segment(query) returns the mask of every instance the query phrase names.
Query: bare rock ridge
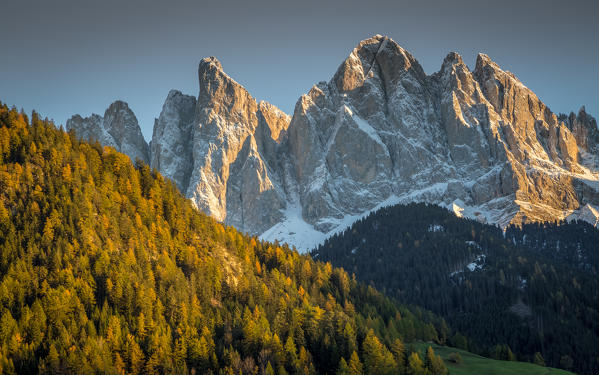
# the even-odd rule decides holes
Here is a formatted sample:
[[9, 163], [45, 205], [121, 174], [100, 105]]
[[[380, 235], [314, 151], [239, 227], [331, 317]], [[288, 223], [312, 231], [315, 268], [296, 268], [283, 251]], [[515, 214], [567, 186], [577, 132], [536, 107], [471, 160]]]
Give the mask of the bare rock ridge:
[[[292, 118], [270, 104], [256, 101], [244, 88], [225, 73], [215, 57], [204, 58], [199, 65], [199, 98], [171, 91], [155, 124], [147, 158], [152, 166], [174, 181], [199, 209], [226, 223], [266, 239], [286, 241], [302, 249], [308, 249], [377, 207], [403, 202], [422, 201], [443, 205], [457, 214], [504, 226], [513, 223], [562, 219], [582, 219], [597, 224], [599, 208], [599, 132], [596, 121], [582, 108], [577, 115], [556, 115], [511, 73], [503, 70], [486, 55], [479, 53], [474, 70], [470, 70], [456, 52], [448, 54], [438, 72], [428, 76], [414, 57], [388, 37], [378, 35], [359, 43], [342, 64], [329, 82], [320, 82], [298, 100]], [[141, 135], [137, 123], [112, 120], [110, 108], [104, 118], [94, 115], [85, 119], [76, 115], [66, 124], [81, 135], [118, 148], [133, 157], [143, 150], [135, 136], [125, 137], [122, 129]]]
[[195, 120], [196, 100], [194, 96], [185, 95], [178, 91], [170, 90], [158, 119], [155, 120], [150, 148], [150, 165], [158, 170], [165, 176], [173, 180], [182, 192], [186, 191], [193, 166], [193, 131]]
[[128, 104], [122, 101], [114, 101], [105, 112], [103, 117], [93, 113], [90, 117], [83, 118], [78, 115], [74, 115], [67, 121], [66, 126], [67, 130], [74, 129], [81, 138], [85, 139], [96, 140], [104, 145], [113, 147], [119, 151], [128, 155], [133, 160], [138, 158], [149, 164], [149, 150], [148, 145], [144, 139], [136, 117], [129, 107]]

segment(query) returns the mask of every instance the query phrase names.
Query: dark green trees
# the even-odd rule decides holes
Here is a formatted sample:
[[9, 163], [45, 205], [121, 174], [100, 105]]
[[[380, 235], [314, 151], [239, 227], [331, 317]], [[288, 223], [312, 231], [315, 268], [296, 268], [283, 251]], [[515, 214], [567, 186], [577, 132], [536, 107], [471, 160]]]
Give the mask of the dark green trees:
[[[435, 341], [488, 356], [509, 360], [538, 361], [537, 352], [550, 367], [570, 366], [577, 372], [587, 374], [599, 373], [599, 312], [599, 279], [596, 274], [599, 267], [599, 230], [587, 223], [564, 223], [526, 224], [522, 228], [508, 227], [504, 233], [500, 228], [457, 217], [443, 208], [425, 204], [410, 204], [384, 208], [357, 222], [345, 231], [327, 240], [312, 253], [316, 260], [326, 261], [343, 268], [360, 280], [366, 282], [405, 303], [421, 306], [443, 317], [455, 331], [450, 333], [444, 321], [434, 323]], [[412, 330], [406, 327], [406, 342]]]

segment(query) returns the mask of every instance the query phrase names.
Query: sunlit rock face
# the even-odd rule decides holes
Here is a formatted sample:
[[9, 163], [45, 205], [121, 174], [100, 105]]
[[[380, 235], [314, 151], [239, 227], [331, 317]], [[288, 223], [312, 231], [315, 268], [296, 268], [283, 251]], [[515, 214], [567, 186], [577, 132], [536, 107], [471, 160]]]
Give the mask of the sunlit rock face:
[[[472, 70], [457, 53], [449, 53], [436, 73], [428, 76], [414, 57], [391, 39], [378, 35], [359, 43], [343, 62], [329, 82], [320, 82], [298, 100], [292, 118], [267, 102], [257, 102], [244, 88], [225, 73], [219, 61], [213, 57], [203, 59], [198, 67], [200, 93], [197, 98], [171, 90], [155, 124], [148, 160], [152, 166], [174, 181], [199, 209], [226, 223], [265, 239], [287, 241], [301, 249], [308, 249], [377, 207], [420, 200], [441, 205], [461, 215], [503, 226], [513, 223], [562, 219], [582, 219], [596, 224], [599, 204], [599, 132], [596, 121], [582, 109], [577, 115], [556, 115], [511, 73], [503, 70], [486, 55], [480, 53]], [[104, 120], [98, 116], [85, 119], [74, 116], [70, 125], [108, 145], [114, 141], [101, 129]]]
[[282, 210], [285, 206], [286, 196], [283, 186], [283, 168], [277, 155], [280, 151], [280, 145], [289, 123], [289, 117], [272, 105], [263, 102], [259, 103], [239, 84], [223, 72], [220, 62], [214, 57], [202, 59], [199, 66], [199, 82], [200, 90], [195, 115], [192, 152], [193, 164], [190, 180], [186, 193], [193, 201], [197, 207], [217, 219], [236, 226], [240, 229], [252, 233], [261, 233], [282, 219]]
[[330, 231], [348, 215], [356, 215], [374, 208], [382, 202], [425, 201], [451, 207], [456, 201], [468, 215], [483, 221], [505, 225], [511, 222], [554, 220], [569, 215], [583, 204], [596, 199], [589, 186], [598, 177], [594, 161], [584, 162], [581, 147], [589, 160], [598, 142], [588, 135], [596, 133], [596, 124], [583, 110], [578, 117], [571, 115], [567, 121], [560, 120], [527, 88], [511, 73], [504, 71], [487, 56], [481, 53], [472, 72], [457, 53], [449, 53], [437, 74], [427, 76], [414, 58], [388, 37], [376, 36], [360, 43], [342, 64], [330, 82], [318, 84], [298, 101], [289, 129], [289, 141], [295, 175], [298, 182], [303, 219], [320, 231]]
[[86, 140], [94, 140], [99, 142], [103, 145], [110, 146], [127, 155], [134, 161], [139, 159], [149, 164], [149, 152], [148, 145], [144, 139], [136, 117], [128, 105], [128, 104], [122, 101], [114, 101], [105, 112], [103, 117], [93, 113], [90, 117], [83, 118], [79, 115], [74, 115], [67, 121], [66, 126], [67, 130], [75, 130], [79, 137]]

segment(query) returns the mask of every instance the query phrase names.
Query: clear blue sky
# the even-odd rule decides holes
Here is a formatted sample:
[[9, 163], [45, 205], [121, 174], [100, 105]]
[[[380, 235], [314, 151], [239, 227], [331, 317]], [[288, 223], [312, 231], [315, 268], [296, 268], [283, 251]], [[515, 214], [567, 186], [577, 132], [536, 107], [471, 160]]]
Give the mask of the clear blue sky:
[[28, 111], [34, 109], [61, 125], [73, 114], [102, 114], [109, 104], [116, 99], [126, 100], [139, 119], [145, 138], [150, 139], [153, 125], [169, 89], [178, 89], [188, 94], [198, 95], [197, 64], [202, 57], [214, 55], [220, 60], [226, 72], [243, 85], [257, 98], [267, 100], [291, 114], [298, 97], [318, 81], [329, 80], [339, 65], [359, 41], [376, 34], [388, 35], [413, 54], [429, 74], [438, 71], [447, 52], [457, 51], [472, 69], [477, 52], [485, 52], [503, 68], [512, 71], [555, 112], [577, 111], [584, 104], [588, 111], [599, 118], [599, 6], [597, 1], [513, 0], [497, 1], [471, 0], [441, 1], [419, 0], [375, 0], [369, 1], [337, 0], [204, 1], [88, 0], [2, 0], [0, 28], [0, 100]]

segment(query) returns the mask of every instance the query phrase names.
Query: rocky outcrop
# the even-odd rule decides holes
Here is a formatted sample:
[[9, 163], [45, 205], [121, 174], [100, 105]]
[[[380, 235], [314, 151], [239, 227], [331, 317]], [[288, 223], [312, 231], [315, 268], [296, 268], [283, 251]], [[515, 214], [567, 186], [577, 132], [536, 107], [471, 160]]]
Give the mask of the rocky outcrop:
[[563, 122], [574, 135], [577, 144], [582, 150], [596, 154], [599, 154], [599, 129], [597, 125], [597, 121], [591, 116], [587, 114], [584, 105], [576, 116], [572, 111], [567, 117], [564, 113], [559, 115], [558, 119]]
[[79, 115], [74, 115], [67, 121], [66, 126], [67, 130], [75, 130], [80, 138], [88, 140], [96, 140], [103, 145], [114, 147], [118, 151], [128, 155], [133, 161], [139, 159], [149, 164], [149, 152], [148, 145], [144, 139], [136, 117], [128, 105], [128, 104], [122, 101], [114, 101], [105, 112], [103, 117], [93, 113], [90, 117], [83, 118]]

